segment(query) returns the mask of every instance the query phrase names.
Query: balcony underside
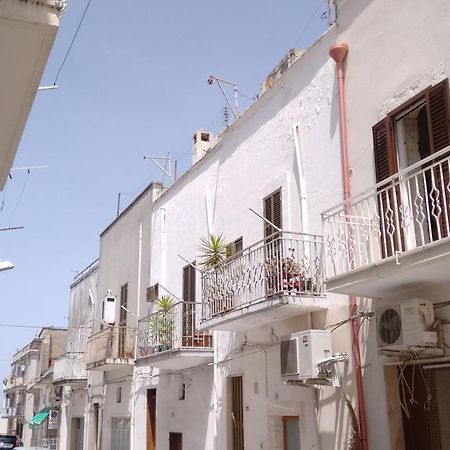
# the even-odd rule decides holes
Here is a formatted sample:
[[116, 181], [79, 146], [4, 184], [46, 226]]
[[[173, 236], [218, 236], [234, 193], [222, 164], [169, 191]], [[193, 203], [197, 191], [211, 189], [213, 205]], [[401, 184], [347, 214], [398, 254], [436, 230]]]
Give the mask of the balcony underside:
[[98, 371], [111, 371], [119, 369], [125, 366], [133, 366], [134, 362], [134, 359], [114, 358], [110, 358], [99, 361], [91, 363], [86, 366], [87, 370]]
[[271, 322], [283, 320], [310, 312], [313, 312], [326, 309], [326, 300], [324, 296], [307, 297], [292, 295], [284, 295], [280, 296], [267, 297], [260, 301], [245, 305], [237, 309], [213, 316], [202, 322], [201, 326], [203, 329], [225, 331], [242, 331], [247, 329], [270, 324]]
[[5, 1], [0, 3], [0, 56], [2, 71], [0, 90], [0, 116], [2, 120], [0, 124], [0, 188], [2, 190], [12, 164], [46, 64], [50, 54], [59, 21], [55, 10], [48, 7], [27, 2], [19, 2]]
[[213, 361], [214, 353], [211, 348], [197, 348], [195, 349], [174, 349], [156, 353], [140, 358], [137, 363], [139, 366], [146, 365], [165, 370], [180, 370], [202, 365]]
[[442, 284], [450, 281], [450, 238], [445, 238], [422, 247], [400, 254], [396, 257], [390, 257], [364, 267], [327, 280], [327, 291], [373, 298], [390, 297], [429, 286]]
[[82, 385], [87, 383], [87, 378], [62, 378], [64, 379], [60, 379], [54, 380], [53, 384], [56, 385]]

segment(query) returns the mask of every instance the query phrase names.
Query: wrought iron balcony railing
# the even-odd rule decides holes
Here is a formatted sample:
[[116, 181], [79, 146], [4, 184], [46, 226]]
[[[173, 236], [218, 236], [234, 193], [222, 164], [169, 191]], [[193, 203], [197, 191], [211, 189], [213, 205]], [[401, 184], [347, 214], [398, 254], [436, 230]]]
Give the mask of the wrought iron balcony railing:
[[324, 292], [322, 262], [323, 242], [321, 236], [285, 232], [257, 243], [203, 274], [202, 279], [203, 320], [207, 320], [216, 316], [239, 309], [276, 296], [322, 296]]
[[360, 269], [389, 257], [422, 247], [450, 236], [450, 146], [416, 163], [377, 184], [361, 195], [354, 197], [323, 214], [324, 235], [327, 273], [328, 279], [356, 269]]
[[201, 312], [201, 304], [192, 302], [177, 302], [167, 309], [161, 310], [139, 320], [137, 342], [138, 349], [137, 356], [139, 358], [146, 357], [156, 353], [168, 351], [187, 349], [208, 348], [212, 348], [212, 336], [208, 333], [198, 329]]
[[42, 438], [40, 442], [40, 447], [51, 449], [57, 449], [58, 441], [58, 439], [56, 438]]
[[106, 328], [88, 337], [85, 359], [87, 368], [105, 363], [113, 363], [118, 360], [134, 360], [134, 354], [135, 329], [124, 326], [107, 326]]
[[54, 368], [53, 377], [54, 382], [62, 382], [72, 380], [84, 380], [87, 378], [86, 365], [84, 359], [84, 353], [68, 353], [60, 357], [55, 360]]

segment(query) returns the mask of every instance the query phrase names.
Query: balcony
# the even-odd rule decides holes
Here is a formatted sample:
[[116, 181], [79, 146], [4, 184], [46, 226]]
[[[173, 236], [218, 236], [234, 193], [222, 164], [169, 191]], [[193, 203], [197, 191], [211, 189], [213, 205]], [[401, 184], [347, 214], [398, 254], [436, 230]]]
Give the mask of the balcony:
[[134, 350], [135, 330], [129, 327], [109, 326], [92, 335], [88, 339], [85, 359], [87, 370], [93, 370], [108, 371], [116, 369], [122, 366], [132, 365], [134, 362]]
[[239, 255], [229, 259], [212, 270], [202, 274], [202, 296], [203, 304], [202, 327], [215, 330], [239, 331], [258, 326], [268, 324], [275, 320], [281, 320], [306, 313], [325, 309], [325, 304], [322, 262], [323, 242], [320, 236], [284, 232], [283, 234], [258, 243], [242, 251]]
[[24, 389], [27, 387], [25, 375], [16, 375], [10, 374], [4, 381], [4, 391], [14, 391]]
[[68, 353], [60, 357], [55, 360], [53, 376], [54, 384], [68, 384], [85, 383], [87, 380], [87, 376], [86, 365], [84, 359], [84, 353]]
[[448, 268], [450, 263], [450, 147], [447, 147], [374, 186], [364, 193], [324, 213], [323, 218], [328, 291], [371, 297], [381, 297], [415, 290], [433, 284], [438, 284], [450, 281], [450, 277]]
[[2, 408], [0, 411], [0, 417], [4, 418], [8, 418], [23, 417], [24, 415], [24, 404], [20, 404], [14, 407], [10, 407]]
[[213, 361], [212, 337], [208, 332], [200, 331], [198, 326], [200, 320], [201, 304], [190, 302], [179, 302], [168, 308], [154, 313], [149, 316], [139, 320], [137, 343], [138, 347], [137, 358], [141, 363], [162, 369], [180, 370]]

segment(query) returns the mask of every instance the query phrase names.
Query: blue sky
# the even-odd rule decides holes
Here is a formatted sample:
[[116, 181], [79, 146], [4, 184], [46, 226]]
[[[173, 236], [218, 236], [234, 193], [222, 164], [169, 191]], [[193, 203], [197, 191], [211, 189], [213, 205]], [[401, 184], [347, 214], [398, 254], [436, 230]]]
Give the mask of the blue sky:
[[[189, 167], [192, 135], [197, 128], [204, 128], [217, 132], [223, 129], [223, 109], [225, 102], [217, 86], [205, 83], [209, 75], [213, 74], [236, 82], [244, 95], [256, 95], [262, 81], [290, 48], [307, 48], [327, 28], [327, 21], [320, 17], [327, 7], [323, 0], [280, 0], [276, 3], [262, 0], [216, 2], [197, 0], [192, 2], [108, 1], [93, 0], [78, 37], [58, 80], [59, 90], [38, 92], [13, 167], [48, 165], [47, 169], [25, 172], [14, 172], [1, 196], [0, 227], [24, 226], [24, 230], [0, 232], [0, 259], [12, 260], [16, 267], [12, 270], [0, 273], [1, 324], [12, 324], [66, 326], [68, 310], [69, 286], [75, 274], [97, 258], [100, 232], [115, 218], [118, 192], [121, 192], [124, 206], [153, 179], [161, 179], [161, 173], [142, 156], [172, 154], [178, 161], [179, 173]], [[41, 85], [52, 84], [88, 0], [70, 0]], [[8, 374], [11, 355], [35, 336], [36, 329], [0, 327], [0, 369], [2, 378]], [[248, 105], [249, 99], [241, 96], [242, 105]]]

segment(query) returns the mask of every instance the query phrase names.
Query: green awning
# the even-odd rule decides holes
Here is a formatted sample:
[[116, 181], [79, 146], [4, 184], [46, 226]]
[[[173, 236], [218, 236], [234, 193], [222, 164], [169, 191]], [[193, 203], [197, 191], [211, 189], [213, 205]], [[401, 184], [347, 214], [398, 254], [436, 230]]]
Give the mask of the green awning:
[[34, 415], [32, 419], [28, 421], [28, 424], [30, 428], [41, 425], [47, 418], [49, 414], [49, 409], [45, 408], [40, 411]]

